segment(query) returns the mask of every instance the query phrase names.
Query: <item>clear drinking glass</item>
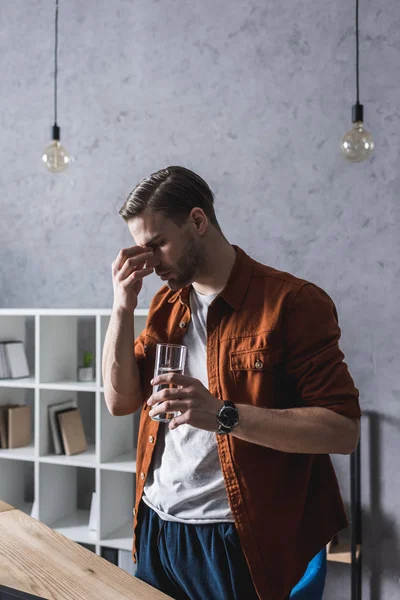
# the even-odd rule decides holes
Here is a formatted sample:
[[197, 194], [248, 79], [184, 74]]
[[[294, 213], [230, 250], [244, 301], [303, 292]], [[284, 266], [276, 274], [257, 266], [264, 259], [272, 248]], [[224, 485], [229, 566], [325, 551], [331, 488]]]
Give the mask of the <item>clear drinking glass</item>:
[[[154, 376], [172, 372], [180, 374], [184, 374], [184, 368], [187, 351], [187, 347], [183, 345], [164, 343], [166, 344], [157, 344], [156, 349]], [[171, 412], [158, 414], [151, 418], [156, 421], [168, 423], [176, 416], [182, 414], [178, 411]], [[153, 394], [163, 389], [176, 388], [183, 387], [172, 384], [158, 384], [153, 387]]]

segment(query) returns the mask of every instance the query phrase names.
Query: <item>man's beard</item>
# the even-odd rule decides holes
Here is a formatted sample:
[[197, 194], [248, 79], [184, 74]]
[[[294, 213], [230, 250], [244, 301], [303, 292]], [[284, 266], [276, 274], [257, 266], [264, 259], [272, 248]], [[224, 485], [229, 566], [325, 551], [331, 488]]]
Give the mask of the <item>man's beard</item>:
[[206, 263], [206, 258], [204, 249], [201, 243], [189, 234], [188, 235], [185, 246], [181, 256], [173, 270], [175, 276], [173, 280], [167, 281], [168, 286], [175, 291], [194, 282], [199, 275], [203, 270]]

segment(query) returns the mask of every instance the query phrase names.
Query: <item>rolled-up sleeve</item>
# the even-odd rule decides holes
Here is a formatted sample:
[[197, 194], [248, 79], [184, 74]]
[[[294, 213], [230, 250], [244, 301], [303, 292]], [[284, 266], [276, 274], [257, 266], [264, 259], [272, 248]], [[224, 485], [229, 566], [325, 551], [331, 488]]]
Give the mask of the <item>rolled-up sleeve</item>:
[[287, 317], [285, 333], [286, 341], [286, 374], [295, 386], [300, 404], [306, 406], [316, 406], [326, 408], [342, 415], [354, 418], [360, 418], [359, 393], [344, 361], [344, 355], [339, 347], [340, 331], [337, 312], [333, 301], [326, 292], [314, 284], [306, 283], [299, 290], [293, 300]]

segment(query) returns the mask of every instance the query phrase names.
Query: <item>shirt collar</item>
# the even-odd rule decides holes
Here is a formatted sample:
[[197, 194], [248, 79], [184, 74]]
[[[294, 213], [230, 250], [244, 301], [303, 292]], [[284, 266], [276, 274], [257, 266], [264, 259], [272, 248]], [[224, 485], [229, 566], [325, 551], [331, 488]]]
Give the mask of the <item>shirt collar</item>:
[[[227, 282], [225, 286], [219, 295], [221, 297], [236, 310], [239, 310], [250, 283], [254, 262], [239, 246], [232, 245], [236, 252], [236, 258]], [[175, 292], [167, 302], [172, 303], [179, 299], [182, 303], [187, 305], [189, 301], [189, 296], [192, 286], [188, 285]]]

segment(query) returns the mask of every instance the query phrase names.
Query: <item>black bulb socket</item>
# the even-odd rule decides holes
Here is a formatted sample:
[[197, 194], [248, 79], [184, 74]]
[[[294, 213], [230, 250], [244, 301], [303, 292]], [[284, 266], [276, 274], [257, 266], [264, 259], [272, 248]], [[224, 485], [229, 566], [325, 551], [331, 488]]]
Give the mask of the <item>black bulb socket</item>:
[[56, 124], [54, 124], [52, 128], [52, 138], [53, 140], [58, 141], [60, 140], [60, 127]]
[[352, 106], [352, 122], [354, 123], [359, 122], [363, 122], [363, 109], [363, 105], [357, 102], [356, 104]]

